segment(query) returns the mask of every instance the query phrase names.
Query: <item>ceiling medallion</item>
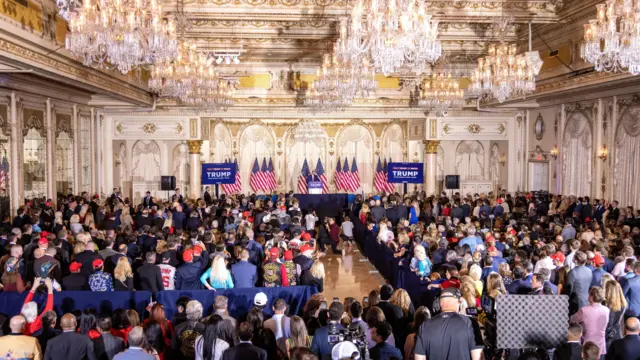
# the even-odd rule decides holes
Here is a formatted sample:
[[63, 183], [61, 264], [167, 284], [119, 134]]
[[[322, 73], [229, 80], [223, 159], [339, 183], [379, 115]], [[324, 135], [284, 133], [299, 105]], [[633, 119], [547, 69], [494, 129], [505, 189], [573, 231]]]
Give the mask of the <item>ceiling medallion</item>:
[[155, 133], [156, 129], [156, 125], [153, 123], [145, 123], [142, 128], [143, 132], [148, 133], [146, 134], [151, 134]]
[[469, 124], [467, 128], [468, 132], [472, 134], [478, 134], [481, 130], [481, 128], [479, 124]]

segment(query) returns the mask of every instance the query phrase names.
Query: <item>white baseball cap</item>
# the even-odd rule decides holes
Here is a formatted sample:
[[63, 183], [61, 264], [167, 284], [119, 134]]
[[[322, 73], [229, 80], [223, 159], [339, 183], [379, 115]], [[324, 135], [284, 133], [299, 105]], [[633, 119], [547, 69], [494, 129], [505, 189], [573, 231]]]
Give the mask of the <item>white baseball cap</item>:
[[355, 359], [360, 359], [360, 354], [356, 346], [352, 342], [344, 341], [339, 343], [334, 346], [331, 352], [331, 356], [332, 360]]
[[266, 306], [268, 302], [268, 300], [267, 296], [264, 292], [260, 292], [256, 294], [254, 298], [254, 305], [259, 306]]

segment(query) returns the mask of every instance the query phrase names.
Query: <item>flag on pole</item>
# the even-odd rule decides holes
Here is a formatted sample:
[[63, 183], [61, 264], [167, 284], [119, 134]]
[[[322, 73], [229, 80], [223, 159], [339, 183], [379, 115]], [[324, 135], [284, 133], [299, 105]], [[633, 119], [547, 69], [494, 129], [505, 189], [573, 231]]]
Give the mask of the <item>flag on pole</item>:
[[316, 173], [319, 177], [321, 182], [322, 182], [322, 193], [324, 194], [328, 194], [328, 184], [324, 169], [320, 158], [318, 158], [317, 164], [315, 169]]
[[307, 194], [308, 190], [307, 183], [307, 178], [310, 174], [310, 172], [308, 164], [306, 158], [305, 158], [298, 181], [298, 193], [303, 194]]
[[357, 192], [360, 187], [360, 183], [359, 174], [357, 166], [355, 156], [352, 163], [351, 174], [351, 175], [353, 179], [354, 188], [351, 190], [355, 193]]
[[381, 192], [386, 190], [385, 174], [384, 171], [380, 157], [378, 159], [375, 176], [374, 183], [374, 184], [376, 191]]
[[343, 164], [343, 172], [342, 170], [344, 188], [347, 192], [351, 192], [352, 188], [352, 182], [350, 169], [347, 158], [345, 158], [345, 160]]
[[6, 155], [6, 151], [3, 151], [2, 159], [0, 163], [0, 190], [4, 190], [7, 191], [10, 177], [10, 169], [8, 160]]
[[230, 188], [230, 193], [239, 193], [242, 191], [242, 187], [240, 171], [237, 159], [235, 159], [234, 162], [236, 169], [235, 182]]
[[268, 171], [270, 178], [271, 184], [271, 191], [275, 191], [277, 188], [277, 182], [274, 170], [273, 161], [272, 163], [272, 158], [270, 157], [268, 165]]
[[250, 177], [250, 186], [253, 192], [258, 193], [261, 188], [261, 184], [259, 176], [260, 170], [260, 165], [259, 167], [257, 156], [254, 161], [254, 163]]
[[395, 189], [395, 186], [391, 183], [389, 183], [388, 178], [388, 166], [386, 158], [384, 161], [383, 168], [384, 174], [385, 190], [390, 193], [393, 193]]
[[342, 189], [344, 189], [344, 187], [342, 183], [342, 174], [341, 159], [338, 159], [334, 176], [334, 181], [336, 186], [336, 190], [338, 191]]
[[266, 160], [266, 158], [263, 158], [262, 166], [260, 171], [261, 189], [267, 192], [270, 192], [271, 187], [271, 183], [270, 176], [268, 172], [268, 168]]
[[[234, 185], [232, 184], [220, 184], [220, 186], [224, 192], [224, 193], [229, 194], [230, 194], [230, 188]], [[229, 160], [227, 159], [225, 159], [224, 163], [227, 164], [229, 163]]]

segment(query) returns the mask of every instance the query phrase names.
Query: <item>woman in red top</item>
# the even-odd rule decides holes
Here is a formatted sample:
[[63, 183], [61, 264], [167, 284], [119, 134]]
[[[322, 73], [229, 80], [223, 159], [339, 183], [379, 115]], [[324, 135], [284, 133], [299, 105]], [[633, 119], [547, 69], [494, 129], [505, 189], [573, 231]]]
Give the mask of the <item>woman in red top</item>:
[[112, 318], [113, 322], [113, 326], [110, 331], [113, 336], [119, 337], [123, 339], [126, 346], [128, 339], [128, 333], [131, 331], [132, 327], [130, 324], [129, 318], [127, 314], [126, 310], [119, 308], [114, 311]]
[[79, 318], [79, 322], [78, 333], [89, 336], [89, 338], [93, 340], [100, 337], [101, 333], [97, 329], [97, 321], [95, 313], [95, 309], [85, 309]]
[[164, 305], [157, 303], [154, 304], [149, 312], [150, 314], [149, 318], [144, 321], [145, 328], [150, 321], [154, 321], [158, 323], [161, 330], [162, 336], [167, 347], [171, 346], [171, 339], [173, 335], [174, 331], [173, 327], [170, 321], [166, 319]]
[[26, 322], [24, 328], [24, 335], [31, 335], [42, 328], [42, 314], [53, 309], [53, 290], [51, 278], [46, 278], [45, 282], [48, 292], [46, 304], [44, 310], [38, 315], [38, 305], [32, 301], [34, 294], [41, 282], [42, 278], [38, 277], [34, 279], [34, 284], [24, 301], [21, 313], [25, 318]]

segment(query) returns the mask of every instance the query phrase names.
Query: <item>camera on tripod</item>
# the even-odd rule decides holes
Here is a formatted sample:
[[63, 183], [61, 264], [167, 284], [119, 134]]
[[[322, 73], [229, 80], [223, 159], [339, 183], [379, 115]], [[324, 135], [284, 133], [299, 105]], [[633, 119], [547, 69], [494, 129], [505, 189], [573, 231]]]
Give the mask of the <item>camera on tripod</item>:
[[351, 325], [347, 328], [338, 328], [336, 324], [332, 324], [328, 331], [328, 343], [333, 347], [342, 342], [349, 342], [355, 345], [360, 355], [359, 359], [365, 360], [369, 360], [368, 345], [366, 334], [356, 325]]

